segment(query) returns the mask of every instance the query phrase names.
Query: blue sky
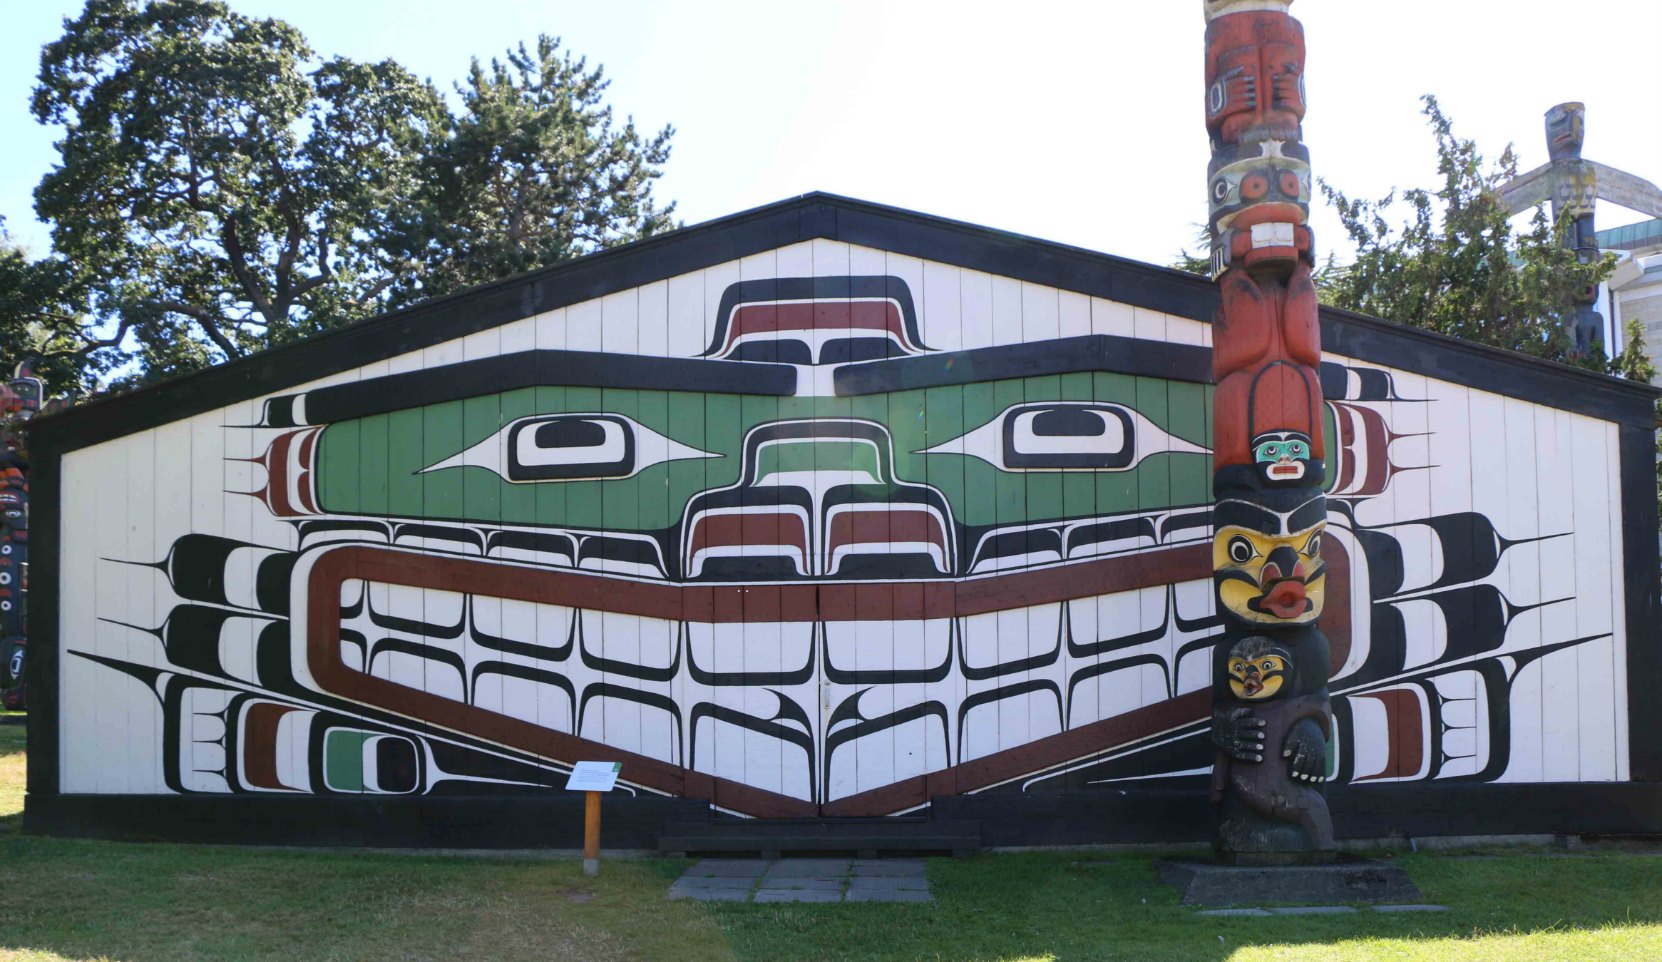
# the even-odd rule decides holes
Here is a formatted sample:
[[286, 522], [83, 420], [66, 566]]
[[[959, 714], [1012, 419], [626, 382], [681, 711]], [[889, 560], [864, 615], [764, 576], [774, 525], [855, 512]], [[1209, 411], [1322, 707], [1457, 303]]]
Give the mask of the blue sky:
[[[562, 36], [568, 48], [606, 66], [613, 106], [650, 130], [671, 122], [679, 129], [660, 192], [690, 224], [811, 190], [822, 189], [1150, 261], [1168, 263], [1203, 218], [1207, 148], [1201, 117], [1202, 19], [1199, 0], [988, 3], [618, 0], [578, 3], [549, 0], [230, 0], [239, 12], [288, 19], [321, 51], [363, 59], [394, 58], [448, 90], [474, 55], [487, 58], [542, 31]], [[1492, 154], [1515, 141], [1525, 170], [1546, 160], [1541, 115], [1556, 102], [1578, 99], [1589, 104], [1586, 156], [1662, 183], [1662, 107], [1655, 82], [1662, 7], [1656, 0], [1578, 0], [1574, 4], [1485, 0], [1299, 0], [1292, 9], [1308, 30], [1310, 111], [1305, 130], [1316, 172], [1354, 195], [1434, 181], [1434, 153], [1416, 97], [1435, 92], [1458, 127]], [[31, 190], [55, 159], [52, 130], [35, 125], [26, 107], [42, 44], [58, 36], [80, 0], [5, 0], [0, 9], [0, 210], [12, 232], [38, 251], [47, 247], [47, 231], [33, 220]], [[1325, 211], [1316, 215], [1317, 242], [1323, 250], [1341, 245], [1337, 220]], [[1601, 228], [1643, 218], [1601, 204]]]

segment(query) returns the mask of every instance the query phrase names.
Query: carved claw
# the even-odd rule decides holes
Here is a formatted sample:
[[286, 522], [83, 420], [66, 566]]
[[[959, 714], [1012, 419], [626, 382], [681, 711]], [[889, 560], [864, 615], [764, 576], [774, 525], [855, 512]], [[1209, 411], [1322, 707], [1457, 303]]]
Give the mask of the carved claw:
[[1325, 740], [1315, 725], [1299, 724], [1289, 731], [1283, 745], [1282, 757], [1287, 760], [1289, 777], [1293, 780], [1308, 784], [1315, 784], [1325, 780]]
[[1237, 761], [1248, 762], [1262, 762], [1265, 748], [1265, 720], [1254, 717], [1248, 707], [1216, 711], [1213, 716], [1212, 739], [1215, 746]]

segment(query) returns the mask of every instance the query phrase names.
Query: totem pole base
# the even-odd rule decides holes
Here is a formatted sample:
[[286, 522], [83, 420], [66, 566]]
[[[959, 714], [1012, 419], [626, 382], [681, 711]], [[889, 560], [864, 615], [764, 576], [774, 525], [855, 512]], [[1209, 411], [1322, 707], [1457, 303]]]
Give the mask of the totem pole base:
[[1400, 867], [1376, 860], [1340, 855], [1325, 864], [1289, 865], [1247, 865], [1181, 860], [1160, 860], [1155, 863], [1161, 881], [1178, 889], [1183, 904], [1217, 906], [1259, 906], [1271, 904], [1320, 905], [1363, 903], [1419, 902], [1424, 896]]

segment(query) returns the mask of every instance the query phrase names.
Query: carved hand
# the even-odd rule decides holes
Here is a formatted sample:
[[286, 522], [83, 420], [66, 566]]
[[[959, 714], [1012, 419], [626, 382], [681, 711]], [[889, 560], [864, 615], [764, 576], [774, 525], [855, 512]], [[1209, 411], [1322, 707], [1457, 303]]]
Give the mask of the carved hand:
[[1212, 725], [1212, 740], [1214, 745], [1239, 762], [1263, 762], [1265, 720], [1254, 718], [1250, 708], [1241, 708], [1214, 711]]
[[1320, 783], [1326, 780], [1326, 742], [1319, 726], [1309, 718], [1296, 723], [1289, 731], [1283, 743], [1282, 757], [1288, 760], [1289, 777], [1295, 782]]

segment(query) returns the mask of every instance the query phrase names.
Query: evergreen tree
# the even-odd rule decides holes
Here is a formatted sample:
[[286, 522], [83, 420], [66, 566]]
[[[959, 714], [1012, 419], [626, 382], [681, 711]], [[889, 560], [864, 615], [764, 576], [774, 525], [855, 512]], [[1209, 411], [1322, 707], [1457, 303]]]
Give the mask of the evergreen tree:
[[463, 109], [449, 137], [432, 152], [419, 194], [420, 201], [404, 236], [394, 241], [420, 269], [398, 280], [396, 298], [403, 301], [441, 294], [541, 267], [671, 229], [674, 203], [659, 209], [650, 192], [669, 154], [671, 126], [645, 138], [630, 119], [614, 130], [612, 109], [601, 101], [608, 84], [600, 67], [589, 70], [585, 61], [561, 50], [559, 39], [542, 35], [530, 51], [523, 43], [487, 68], [474, 59], [466, 83], [456, 85]]
[[1539, 208], [1526, 230], [1516, 231], [1500, 196], [1500, 187], [1516, 175], [1516, 159], [1509, 146], [1495, 164], [1487, 164], [1473, 141], [1457, 137], [1434, 97], [1422, 98], [1436, 142], [1440, 185], [1403, 191], [1399, 200], [1408, 207], [1406, 220], [1396, 229], [1387, 220], [1399, 201], [1395, 191], [1378, 201], [1353, 199], [1323, 180], [1320, 191], [1335, 207], [1357, 254], [1351, 263], [1325, 272], [1321, 287], [1324, 302], [1401, 323], [1536, 356], [1616, 372], [1618, 365], [1603, 358], [1577, 356], [1562, 316], [1576, 297], [1608, 277], [1616, 262], [1611, 254], [1592, 264], [1580, 264], [1574, 252], [1559, 246], [1564, 225], [1554, 225]]

